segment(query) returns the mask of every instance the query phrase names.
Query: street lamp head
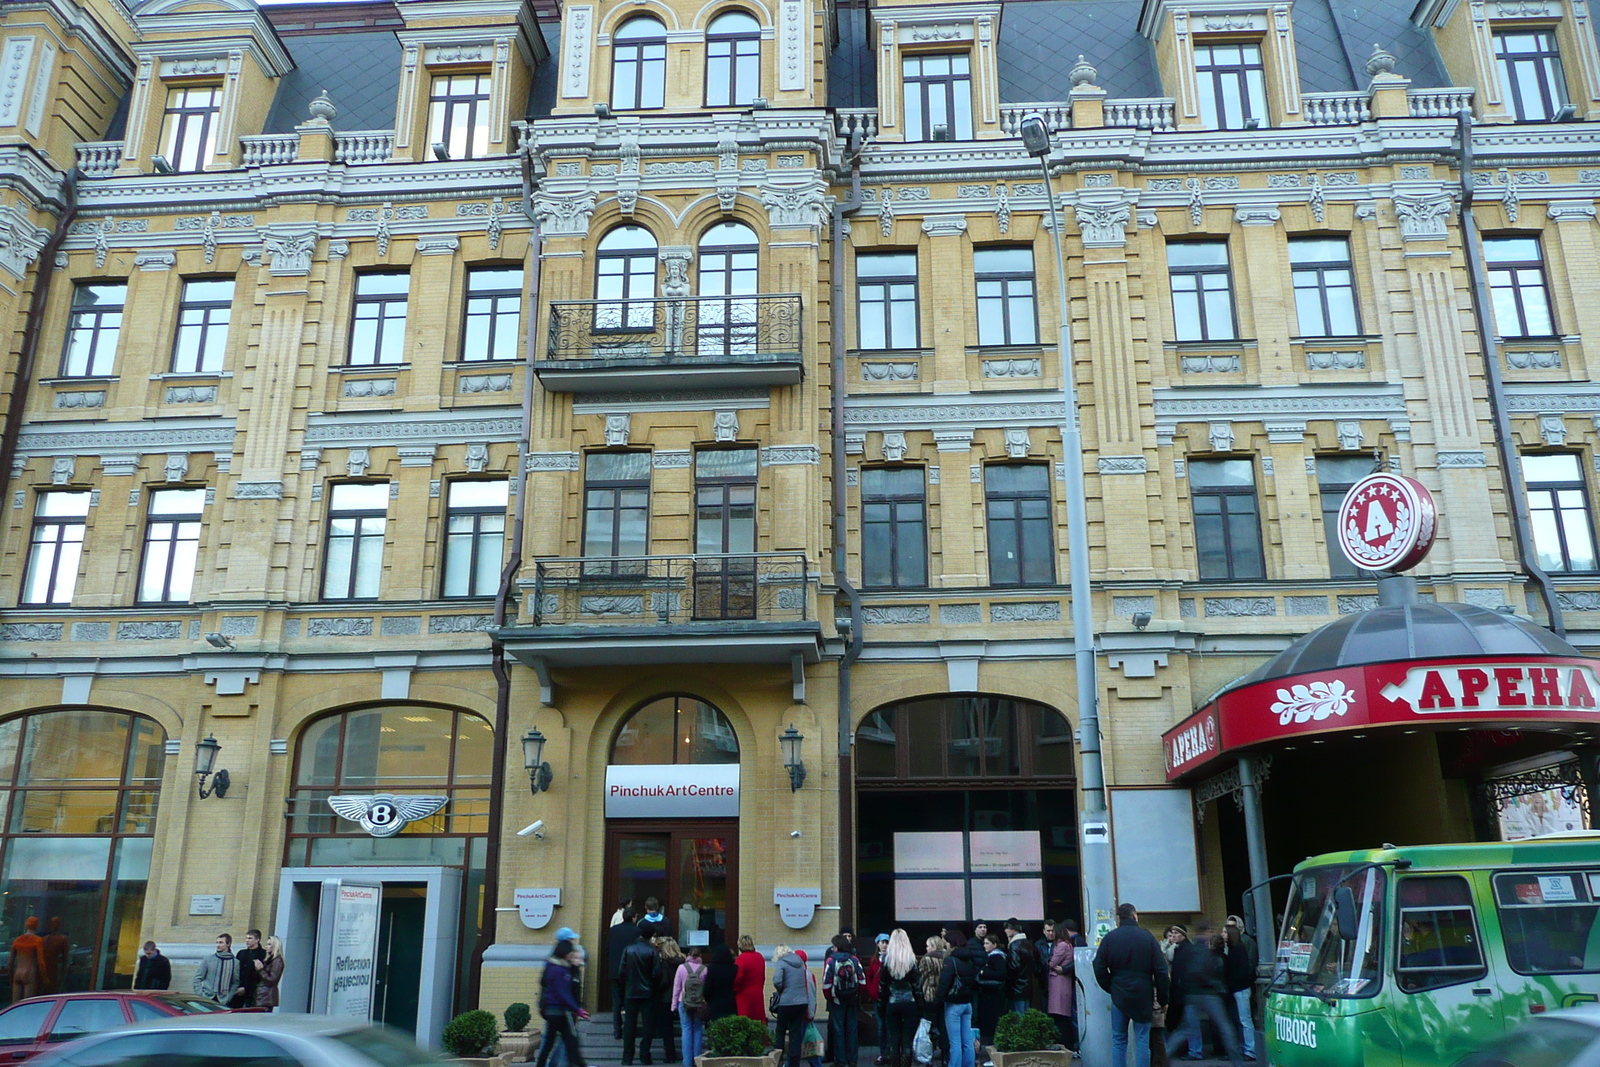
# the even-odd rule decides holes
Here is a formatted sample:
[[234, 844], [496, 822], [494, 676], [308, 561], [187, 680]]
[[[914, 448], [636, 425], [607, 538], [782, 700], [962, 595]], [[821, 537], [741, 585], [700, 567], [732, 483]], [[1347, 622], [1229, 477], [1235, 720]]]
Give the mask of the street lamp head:
[[1031, 112], [1022, 119], [1020, 126], [1020, 133], [1025, 150], [1029, 155], [1039, 158], [1047, 156], [1051, 150], [1050, 132], [1043, 116], [1037, 112]]
[[195, 744], [195, 774], [203, 776], [210, 775], [213, 771], [216, 758], [220, 750], [221, 744], [209, 733], [204, 739]]
[[801, 748], [804, 738], [791, 724], [779, 738], [784, 759], [784, 766], [789, 772], [791, 780], [791, 792], [796, 791], [803, 785], [806, 775], [801, 752]]
[[522, 736], [525, 769], [529, 772], [531, 792], [535, 794], [547, 790], [553, 779], [553, 772], [548, 763], [543, 760], [543, 751], [547, 738], [534, 726]]

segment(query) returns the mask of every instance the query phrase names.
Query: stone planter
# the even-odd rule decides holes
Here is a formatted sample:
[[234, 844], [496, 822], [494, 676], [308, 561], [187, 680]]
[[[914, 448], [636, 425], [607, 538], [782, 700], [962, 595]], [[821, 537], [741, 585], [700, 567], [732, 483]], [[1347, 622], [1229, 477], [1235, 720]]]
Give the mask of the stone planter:
[[989, 1047], [987, 1050], [995, 1067], [1069, 1067], [1073, 1058], [1071, 1052], [1064, 1048], [1057, 1048], [1029, 1051], [1001, 1052]]
[[696, 1067], [777, 1067], [782, 1061], [782, 1051], [774, 1049], [762, 1056], [746, 1057], [701, 1055], [695, 1058]]
[[507, 1062], [514, 1063], [533, 1061], [537, 1053], [541, 1031], [505, 1031], [500, 1034], [496, 1046], [496, 1055], [501, 1056], [510, 1056]]

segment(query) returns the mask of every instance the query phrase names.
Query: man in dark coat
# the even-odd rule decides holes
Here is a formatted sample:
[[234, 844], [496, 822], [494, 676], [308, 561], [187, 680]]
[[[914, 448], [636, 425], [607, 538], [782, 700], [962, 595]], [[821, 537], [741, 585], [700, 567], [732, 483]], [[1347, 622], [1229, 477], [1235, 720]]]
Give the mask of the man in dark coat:
[[655, 996], [658, 953], [649, 939], [658, 933], [650, 922], [640, 922], [637, 928], [638, 938], [622, 952], [619, 971], [621, 979], [625, 1013], [622, 1064], [626, 1067], [634, 1062], [636, 1038], [642, 1033], [644, 1040], [641, 1049], [640, 1063], [648, 1066], [653, 1062], [650, 1057], [652, 1030], [651, 1004]]
[[1138, 912], [1132, 904], [1124, 903], [1118, 906], [1118, 926], [1101, 941], [1092, 963], [1097, 983], [1111, 995], [1112, 1063], [1118, 1067], [1126, 1064], [1130, 1026], [1133, 1032], [1135, 1067], [1150, 1067], [1149, 1037], [1154, 1004], [1158, 1001], [1165, 1007], [1169, 999], [1169, 976], [1165, 958], [1155, 937], [1138, 925]]
[[607, 936], [607, 947], [608, 973], [611, 979], [613, 992], [612, 1000], [613, 1040], [621, 1040], [625, 1001], [622, 971], [623, 954], [629, 946], [639, 939], [635, 909], [630, 905], [623, 907], [621, 921], [610, 927]]
[[139, 960], [133, 985], [133, 989], [168, 990], [171, 983], [171, 963], [159, 950], [155, 942], [147, 941], [143, 948], [143, 954]]
[[1226, 966], [1215, 925], [1203, 919], [1196, 927], [1192, 949], [1182, 957], [1181, 963], [1175, 958], [1174, 967], [1181, 967], [1186, 1001], [1186, 1012], [1190, 1014], [1191, 1021], [1184, 1031], [1171, 1034], [1166, 1044], [1170, 1060], [1181, 1045], [1188, 1044], [1190, 1058], [1199, 1058], [1193, 1045], [1200, 1032], [1200, 1022], [1203, 1017], [1209, 1017], [1228, 1056], [1234, 1067], [1243, 1067], [1243, 1058], [1237, 1034], [1226, 1008], [1227, 984]]

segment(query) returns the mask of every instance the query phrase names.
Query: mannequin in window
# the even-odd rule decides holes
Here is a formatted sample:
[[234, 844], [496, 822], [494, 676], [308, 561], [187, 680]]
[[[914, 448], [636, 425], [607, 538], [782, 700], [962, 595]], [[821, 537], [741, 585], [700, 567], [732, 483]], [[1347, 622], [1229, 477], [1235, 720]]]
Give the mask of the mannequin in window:
[[693, 902], [686, 900], [680, 906], [678, 917], [680, 942], [687, 942], [689, 933], [699, 931], [700, 914]]
[[48, 925], [49, 933], [42, 938], [42, 958], [43, 968], [41, 992], [65, 992], [66, 981], [70, 952], [70, 940], [63, 928], [63, 921], [60, 916], [50, 918]]
[[25, 921], [25, 932], [12, 941], [10, 963], [12, 979], [12, 998], [13, 1002], [38, 995], [41, 991], [40, 984], [43, 973], [43, 955], [44, 939], [37, 934], [39, 918], [31, 915]]

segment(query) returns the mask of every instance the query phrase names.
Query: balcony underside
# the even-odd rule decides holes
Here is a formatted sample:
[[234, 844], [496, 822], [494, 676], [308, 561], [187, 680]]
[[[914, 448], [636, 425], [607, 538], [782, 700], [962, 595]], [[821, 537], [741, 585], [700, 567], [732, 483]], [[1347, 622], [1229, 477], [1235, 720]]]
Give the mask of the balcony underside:
[[669, 390], [706, 390], [736, 388], [766, 388], [799, 384], [803, 376], [803, 363], [798, 353], [763, 356], [738, 356], [728, 359], [698, 357], [681, 361], [658, 357], [543, 360], [535, 364], [535, 373], [546, 390], [556, 392], [579, 394]]
[[542, 660], [545, 667], [559, 668], [706, 663], [733, 664], [791, 664], [798, 655], [806, 665], [821, 659], [821, 628], [818, 622], [773, 623], [742, 621], [717, 621], [678, 624], [668, 628], [656, 626], [625, 627], [612, 625], [528, 626], [506, 627], [497, 633], [509, 653], [520, 662], [537, 668], [533, 660]]

